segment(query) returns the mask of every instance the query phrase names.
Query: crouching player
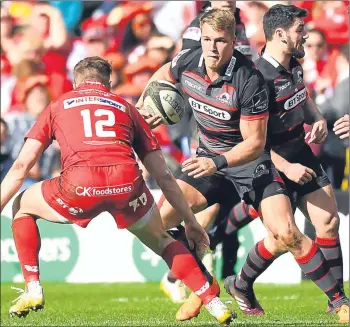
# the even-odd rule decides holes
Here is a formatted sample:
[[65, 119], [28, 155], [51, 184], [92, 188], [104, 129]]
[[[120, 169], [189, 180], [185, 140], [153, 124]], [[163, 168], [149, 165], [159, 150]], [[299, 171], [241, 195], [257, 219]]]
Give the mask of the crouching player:
[[26, 285], [26, 289], [10, 309], [10, 316], [26, 316], [30, 311], [44, 308], [44, 296], [39, 277], [39, 263], [40, 237], [36, 219], [43, 219], [55, 223], [74, 223], [85, 228], [92, 219], [105, 210], [111, 214], [120, 228], [126, 228], [165, 260], [172, 272], [200, 297], [211, 315], [222, 323], [229, 323], [233, 317], [232, 312], [219, 300], [218, 295], [220, 290], [217, 285], [211, 285], [203, 274], [191, 253], [180, 243], [171, 238], [163, 229], [159, 212], [150, 193], [145, 184], [135, 159], [134, 150], [157, 182], [168, 200], [184, 218], [187, 238], [191, 247], [203, 252], [209, 241], [205, 232], [196, 220], [175, 180], [166, 165], [156, 140], [148, 125], [135, 108], [119, 97], [110, 92], [110, 82], [111, 68], [109, 63], [98, 57], [90, 57], [79, 62], [74, 69], [74, 90], [64, 95], [45, 109], [26, 137], [26, 141], [17, 159], [1, 184], [1, 210], [18, 191], [30, 170], [53, 139], [57, 140], [61, 149], [62, 172], [59, 177], [37, 183], [19, 195], [14, 201], [13, 210], [14, 219], [12, 226], [14, 239]]

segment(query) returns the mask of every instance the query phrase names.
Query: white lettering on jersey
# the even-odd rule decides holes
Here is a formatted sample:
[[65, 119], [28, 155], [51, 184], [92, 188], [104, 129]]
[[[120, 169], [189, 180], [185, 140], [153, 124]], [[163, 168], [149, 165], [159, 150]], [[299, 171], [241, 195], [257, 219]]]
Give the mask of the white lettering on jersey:
[[126, 111], [125, 106], [113, 100], [107, 98], [96, 96], [83, 96], [85, 97], [80, 97], [67, 99], [63, 101], [64, 107], [64, 109], [71, 109], [71, 108], [89, 104], [107, 106], [111, 106], [115, 108], [124, 112]]
[[191, 27], [187, 28], [183, 35], [184, 40], [185, 39], [189, 39], [197, 41], [199, 41], [201, 37], [201, 32], [200, 28], [196, 27]]
[[234, 68], [235, 67], [236, 59], [234, 56], [232, 56], [229, 64], [225, 72], [225, 76], [231, 76]]
[[224, 120], [227, 121], [231, 119], [231, 115], [226, 111], [219, 109], [209, 105], [196, 100], [191, 97], [190, 97], [188, 101], [192, 108], [197, 111], [208, 115], [220, 120]]
[[285, 101], [284, 108], [286, 110], [290, 110], [294, 108], [299, 104], [304, 101], [307, 97], [307, 94], [306, 87], [298, 92], [291, 98]]
[[76, 194], [79, 196], [86, 196], [90, 197], [97, 196], [107, 196], [121, 194], [130, 193], [133, 189], [133, 185], [131, 184], [123, 184], [125, 185], [114, 186], [96, 187], [86, 187], [80, 186], [76, 187]]
[[173, 59], [171, 65], [173, 69], [176, 65], [181, 56], [188, 52], [188, 51], [192, 49], [187, 49], [180, 51]]

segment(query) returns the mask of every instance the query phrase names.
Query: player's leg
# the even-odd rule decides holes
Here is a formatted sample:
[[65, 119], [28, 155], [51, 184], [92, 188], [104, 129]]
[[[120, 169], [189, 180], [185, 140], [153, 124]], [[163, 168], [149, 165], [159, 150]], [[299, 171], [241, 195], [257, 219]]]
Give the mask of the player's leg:
[[192, 254], [184, 245], [170, 237], [170, 235], [163, 229], [160, 215], [158, 210], [154, 205], [148, 212], [140, 221], [146, 221], [142, 224], [136, 223], [127, 229], [134, 234], [142, 242], [165, 260], [173, 274], [183, 281], [185, 285], [198, 295], [206, 306], [208, 310], [219, 322], [223, 323], [232, 320], [232, 315], [226, 306], [221, 301], [218, 297], [220, 290], [217, 284], [210, 284], [198, 265]]
[[[193, 212], [196, 213], [202, 210], [207, 207], [207, 201], [203, 194], [192, 185], [180, 179], [177, 179], [177, 182], [180, 188], [188, 202], [189, 205]], [[170, 204], [166, 199], [161, 199], [162, 203], [159, 210], [161, 215], [164, 229], [167, 230], [173, 228], [182, 223], [183, 219]]]
[[43, 308], [44, 302], [43, 290], [40, 284], [39, 259], [39, 254], [41, 243], [39, 231], [36, 222], [39, 217], [55, 223], [62, 223], [67, 221], [62, 217], [60, 218], [49, 206], [44, 199], [42, 194], [41, 187], [43, 182], [39, 182], [17, 196], [13, 204], [13, 218], [12, 228], [14, 240], [19, 260], [26, 285], [26, 290], [17, 301], [10, 309], [10, 315], [17, 316], [26, 316], [30, 310], [37, 310]]
[[[329, 266], [322, 253], [318, 248], [317, 245], [299, 231], [294, 221], [289, 200], [285, 195], [281, 194], [265, 198], [261, 203], [260, 208], [264, 222], [267, 227], [272, 233], [274, 237], [279, 243], [277, 247], [282, 251], [287, 250], [292, 253], [295, 259], [303, 271], [327, 296], [331, 300], [339, 295], [339, 299], [346, 297], [334, 278], [329, 272]], [[252, 300], [252, 286], [249, 280], [251, 273], [251, 267], [255, 268], [254, 262], [249, 261], [249, 257], [239, 275], [230, 289], [233, 293], [238, 290], [241, 296], [239, 301], [243, 299], [243, 305], [248, 306], [253, 301], [255, 297]], [[265, 241], [263, 251], [267, 260], [269, 256], [271, 260], [276, 254], [276, 248], [272, 249]]]
[[[300, 208], [306, 216], [310, 219], [314, 226], [316, 231], [316, 243], [322, 252], [330, 268], [330, 272], [337, 281], [341, 288], [344, 289], [343, 284], [343, 260], [341, 247], [339, 237], [339, 219], [335, 196], [330, 184], [322, 188], [317, 190], [302, 197], [300, 201]], [[330, 301], [327, 311], [332, 312], [334, 307]], [[346, 299], [342, 299], [341, 301], [346, 301]]]

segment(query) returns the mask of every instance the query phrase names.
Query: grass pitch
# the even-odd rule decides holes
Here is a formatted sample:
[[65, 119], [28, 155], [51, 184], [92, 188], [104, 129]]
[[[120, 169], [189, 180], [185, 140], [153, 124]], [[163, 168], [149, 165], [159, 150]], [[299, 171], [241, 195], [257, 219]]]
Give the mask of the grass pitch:
[[[12, 301], [18, 295], [9, 287], [13, 284], [3, 283], [1, 287], [1, 326], [150, 326], [220, 326], [204, 309], [198, 317], [188, 322], [179, 323], [175, 319], [175, 315], [180, 305], [174, 304], [160, 292], [158, 283], [130, 284], [78, 284], [56, 283], [44, 283], [46, 304], [44, 311], [38, 312], [31, 312], [26, 318], [8, 317], [8, 311]], [[241, 314], [235, 303], [230, 304], [238, 314], [238, 318], [232, 322], [231, 326], [323, 326], [340, 326], [337, 322], [336, 316], [325, 314], [326, 298], [317, 287], [310, 282], [303, 282], [302, 284], [289, 286], [256, 284], [256, 294], [265, 310], [266, 314], [262, 317], [248, 317]], [[225, 292], [222, 286], [222, 300], [227, 301], [233, 300]], [[21, 288], [23, 285], [14, 285]], [[347, 282], [346, 286], [347, 290], [349, 286]]]

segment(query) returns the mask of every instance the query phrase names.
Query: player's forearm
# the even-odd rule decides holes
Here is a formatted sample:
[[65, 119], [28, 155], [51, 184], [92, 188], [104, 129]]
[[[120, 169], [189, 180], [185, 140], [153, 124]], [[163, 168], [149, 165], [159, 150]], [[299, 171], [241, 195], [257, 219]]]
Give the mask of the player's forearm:
[[310, 98], [308, 98], [304, 106], [304, 115], [306, 124], [311, 125], [316, 122], [324, 118], [316, 105]]
[[254, 160], [261, 156], [263, 153], [265, 145], [266, 140], [253, 137], [248, 137], [247, 139], [233, 147], [230, 151], [223, 153], [227, 161], [229, 167], [239, 166]]
[[28, 167], [23, 166], [21, 163], [15, 162], [5, 177], [2, 183], [0, 188], [1, 200], [1, 212], [3, 209], [12, 198], [19, 190], [23, 184], [29, 172]]
[[192, 223], [195, 219], [194, 215], [191, 210], [182, 192], [173, 176], [169, 174], [169, 176], [163, 178], [157, 182], [163, 193], [165, 197], [168, 201], [173, 207], [183, 218], [185, 223]]
[[272, 150], [271, 151], [271, 158], [273, 163], [279, 172], [285, 173], [290, 163], [285, 159]]
[[155, 72], [149, 80], [140, 97], [135, 106], [137, 108], [141, 108], [143, 104], [143, 99], [144, 93], [148, 86], [151, 82], [159, 80], [163, 80], [171, 82], [171, 80], [169, 76], [169, 72], [170, 64], [172, 63], [168, 63], [164, 65]]

